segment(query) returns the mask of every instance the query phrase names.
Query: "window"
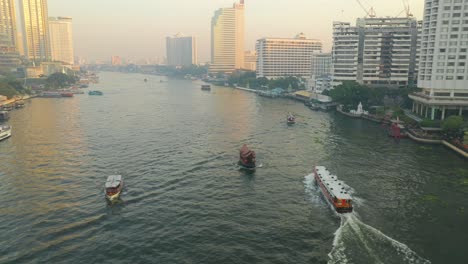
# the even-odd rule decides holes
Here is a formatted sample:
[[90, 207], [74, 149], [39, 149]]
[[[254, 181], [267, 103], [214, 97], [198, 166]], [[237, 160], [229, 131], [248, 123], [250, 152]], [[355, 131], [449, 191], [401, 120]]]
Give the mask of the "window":
[[462, 76], [457, 76], [457, 80], [464, 80], [464, 77]]
[[438, 58], [440, 60], [445, 60], [445, 55], [439, 55]]
[[450, 11], [451, 10], [451, 6], [445, 6], [444, 9], [446, 11]]
[[450, 37], [452, 39], [458, 38], [458, 34], [451, 34]]
[[446, 80], [453, 80], [453, 76], [446, 76]]
[[446, 73], [454, 73], [454, 70], [452, 69], [447, 69]]
[[437, 73], [444, 73], [444, 69], [437, 69]]
[[455, 6], [454, 5], [453, 10], [460, 10], [463, 8], [460, 6]]
[[449, 60], [453, 60], [457, 57], [454, 55], [448, 55], [447, 59], [448, 58]]
[[447, 42], [445, 41], [441, 41], [439, 44], [439, 46], [447, 46]]
[[[448, 28], [446, 27], [442, 28], [441, 27], [441, 32], [448, 32]], [[426, 33], [426, 32], [425, 31], [425, 33]]]
[[443, 80], [443, 76], [438, 75], [437, 77], [436, 75], [436, 80]]
[[464, 65], [465, 67], [465, 62], [459, 62], [459, 64], [458, 65], [463, 67]]
[[467, 52], [467, 48], [462, 48], [461, 47], [460, 52], [463, 53]]
[[459, 30], [459, 28], [457, 27], [453, 27], [451, 30], [451, 31], [456, 32], [460, 31]]
[[455, 63], [453, 62], [448, 62], [447, 65], [448, 67], [453, 66], [455, 66]]
[[[443, 22], [442, 20], [442, 25], [448, 25], [449, 23], [449, 21], [448, 20], [444, 20]], [[465, 21], [468, 23], [468, 20]]]
[[446, 51], [446, 49], [444, 48], [442, 48], [438, 51], [441, 53], [445, 53]]
[[458, 68], [457, 73], [463, 73], [466, 71], [463, 69], [459, 69]]
[[450, 48], [449, 51], [451, 53], [456, 53], [457, 52], [457, 48]]
[[455, 18], [456, 17], [461, 17], [461, 13], [455, 13], [451, 16]]
[[439, 62], [438, 61], [437, 66], [445, 66], [445, 62]]

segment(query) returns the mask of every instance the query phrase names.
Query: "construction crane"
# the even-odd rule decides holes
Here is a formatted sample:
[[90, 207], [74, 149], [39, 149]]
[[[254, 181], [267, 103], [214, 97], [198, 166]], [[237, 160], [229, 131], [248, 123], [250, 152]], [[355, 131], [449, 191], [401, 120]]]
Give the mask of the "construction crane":
[[407, 18], [413, 17], [413, 15], [410, 10], [410, 6], [409, 1], [411, 0], [402, 0], [403, 2], [404, 8], [405, 9], [401, 11], [396, 17], [399, 17], [404, 11], [405, 13]]
[[376, 13], [373, 7], [371, 6], [369, 9], [365, 7], [361, 1], [362, 0], [356, 0], [361, 7], [366, 13], [368, 17], [372, 18], [376, 17]]

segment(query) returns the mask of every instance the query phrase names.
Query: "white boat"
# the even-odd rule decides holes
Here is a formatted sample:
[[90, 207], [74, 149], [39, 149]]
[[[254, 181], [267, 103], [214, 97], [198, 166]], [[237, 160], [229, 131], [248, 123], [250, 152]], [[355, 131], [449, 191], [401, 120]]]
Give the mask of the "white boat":
[[123, 180], [121, 175], [110, 175], [112, 176], [108, 176], [105, 186], [106, 190], [105, 191], [106, 198], [112, 201], [113, 200], [119, 198], [123, 188]]
[[0, 125], [0, 141], [1, 141], [10, 137], [11, 137], [11, 130], [12, 132], [11, 126], [7, 125]]
[[345, 187], [345, 185], [342, 181], [338, 180], [337, 176], [332, 174], [323, 166], [315, 166], [314, 171], [314, 176], [317, 184], [320, 188], [323, 194], [326, 199], [333, 207], [338, 213], [347, 213], [352, 212], [353, 208], [352, 203], [352, 199]]

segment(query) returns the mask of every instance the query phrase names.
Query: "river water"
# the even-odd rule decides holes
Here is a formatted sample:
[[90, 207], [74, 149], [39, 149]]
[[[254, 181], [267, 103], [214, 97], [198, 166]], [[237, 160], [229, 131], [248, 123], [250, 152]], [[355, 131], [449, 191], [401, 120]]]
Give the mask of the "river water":
[[[73, 98], [53, 99], [32, 99], [23, 109], [12, 112], [13, 137], [0, 143], [0, 263], [342, 263], [466, 263], [468, 236], [468, 164], [444, 147], [420, 145], [408, 140], [395, 141], [387, 137], [381, 126], [362, 120], [355, 120], [332, 113], [313, 112], [294, 101], [262, 98], [250, 93], [229, 88], [215, 87], [209, 92], [200, 91], [200, 83], [183, 80], [168, 80], [164, 77], [116, 73], [100, 73], [101, 82], [90, 88], [104, 91], [104, 96], [77, 95]], [[315, 187], [310, 173], [315, 164], [327, 166], [351, 187], [356, 205], [354, 213], [341, 216], [332, 211]], [[110, 206], [104, 198], [103, 187], [106, 177], [112, 174], [122, 174], [127, 184], [120, 201]], [[264, 165], [254, 173], [240, 171], [236, 165], [239, 147], [246, 142], [257, 152], [257, 160]], [[285, 121], [288, 111], [297, 115], [298, 124], [288, 127]]]

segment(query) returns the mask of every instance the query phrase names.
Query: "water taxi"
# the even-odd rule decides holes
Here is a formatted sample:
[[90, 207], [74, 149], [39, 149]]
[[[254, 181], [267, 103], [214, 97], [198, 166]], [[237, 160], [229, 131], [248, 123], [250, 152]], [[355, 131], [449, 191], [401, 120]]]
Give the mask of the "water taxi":
[[111, 201], [115, 199], [119, 198], [123, 188], [123, 180], [121, 175], [111, 175], [110, 177], [109, 175], [105, 184], [105, 192], [106, 198], [110, 200]]
[[208, 91], [212, 90], [211, 89], [211, 86], [206, 84], [205, 85], [201, 85], [201, 90]]
[[287, 124], [290, 125], [295, 124], [295, 116], [291, 114], [290, 113], [287, 117]]
[[255, 169], [256, 167], [256, 155], [254, 151], [249, 148], [245, 143], [240, 150], [239, 160], [238, 165], [246, 169]]
[[338, 179], [336, 175], [332, 175], [324, 166], [314, 166], [314, 175], [316, 184], [320, 187], [321, 191], [326, 199], [334, 208], [338, 213], [347, 213], [352, 212], [353, 209], [351, 196], [345, 188], [344, 183]]
[[0, 125], [0, 141], [1, 141], [10, 137], [11, 135], [11, 126], [7, 125]]

